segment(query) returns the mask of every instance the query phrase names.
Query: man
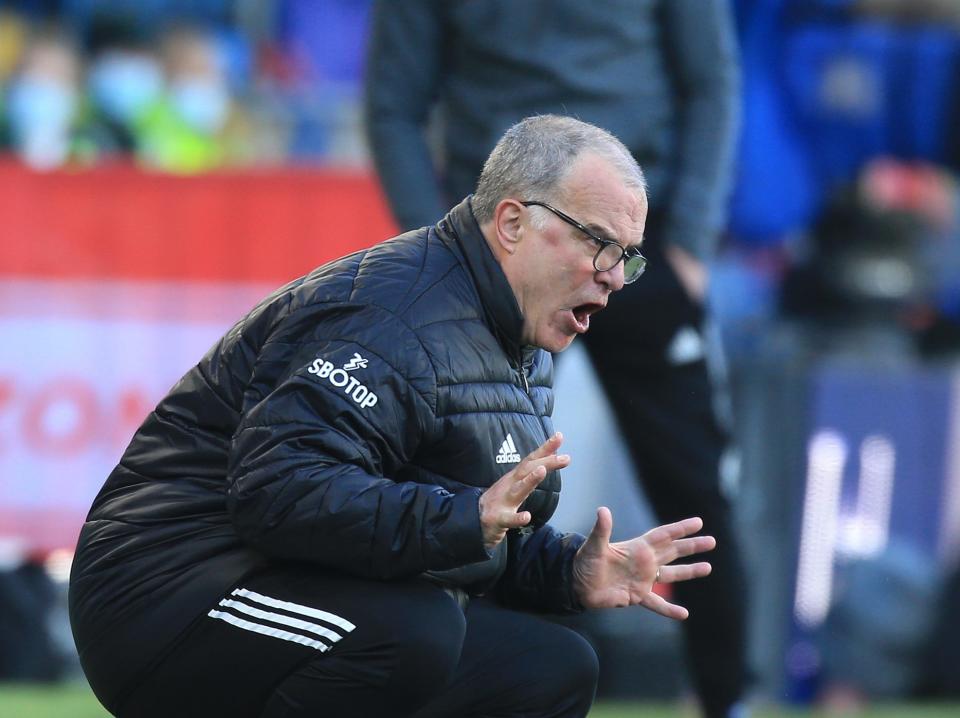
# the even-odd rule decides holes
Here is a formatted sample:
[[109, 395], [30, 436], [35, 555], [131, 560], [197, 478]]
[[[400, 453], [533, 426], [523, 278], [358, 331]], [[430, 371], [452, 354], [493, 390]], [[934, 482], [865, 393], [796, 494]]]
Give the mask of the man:
[[559, 470], [571, 463], [551, 425], [551, 352], [562, 351], [623, 284], [638, 278], [646, 263], [639, 251], [647, 208], [643, 175], [622, 144], [601, 129], [573, 120], [548, 116], [527, 119], [509, 130], [491, 155], [475, 195], [455, 207], [441, 222], [328, 264], [272, 294], [228, 332], [149, 415], [95, 501], [79, 539], [70, 588], [71, 620], [83, 668], [99, 699], [118, 716], [347, 716], [586, 715], [594, 694], [597, 657], [576, 633], [525, 612], [639, 605], [678, 620], [688, 613], [652, 591], [654, 585], [706, 576], [709, 563], [669, 564], [715, 546], [696, 517], [658, 528], [630, 541], [611, 544], [612, 515], [602, 507], [590, 537], [559, 533], [547, 524], [559, 497]]
[[745, 603], [746, 585], [731, 514], [730, 495], [736, 479], [728, 453], [727, 428], [717, 415], [713, 387], [719, 354], [705, 327], [706, 267], [723, 227], [737, 122], [738, 70], [732, 19], [727, 0], [649, 0], [622, 2], [476, 0], [446, 3], [433, 0], [376, 1], [367, 63], [366, 120], [375, 164], [396, 219], [403, 230], [435, 222], [447, 204], [472, 190], [487, 153], [506, 127], [535, 112], [565, 114], [603, 127], [621, 139], [641, 164], [651, 187], [644, 251], [652, 262], [643, 282], [614, 298], [585, 337], [585, 347], [610, 403], [652, 509], [663, 523], [696, 513], [719, 542], [710, 579], [677, 588], [677, 598], [691, 609], [692, 619], [684, 626], [693, 679], [707, 718], [738, 716], [747, 680]]

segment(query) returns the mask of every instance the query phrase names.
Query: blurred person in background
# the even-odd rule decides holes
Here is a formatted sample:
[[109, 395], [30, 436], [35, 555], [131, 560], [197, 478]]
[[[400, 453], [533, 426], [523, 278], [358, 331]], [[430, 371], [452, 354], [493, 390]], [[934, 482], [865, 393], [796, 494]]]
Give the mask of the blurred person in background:
[[33, 555], [15, 539], [0, 536], [0, 681], [56, 681], [65, 677], [69, 660], [54, 638], [50, 616], [57, 599], [56, 586], [44, 566], [43, 556]]
[[[800, 320], [811, 346], [861, 352], [869, 345], [874, 356], [897, 355], [927, 359], [956, 356], [960, 348], [960, 205], [955, 175], [943, 164], [946, 139], [939, 136], [937, 123], [930, 124], [931, 143], [942, 150], [933, 156], [942, 162], [917, 159], [918, 151], [903, 141], [857, 158], [850, 166], [851, 178], [825, 186], [824, 206], [815, 216], [800, 248], [796, 248], [781, 282], [780, 310], [783, 317]], [[891, 109], [887, 121], [891, 126], [908, 127], [911, 121], [897, 108]], [[910, 74], [924, 72], [919, 63]], [[890, 98], [889, 105], [903, 105], [895, 98]], [[808, 157], [815, 152], [812, 141]]]
[[[148, 167], [176, 173], [196, 173], [234, 164], [251, 162], [255, 155], [254, 129], [248, 116], [232, 95], [224, 59], [213, 34], [198, 26], [179, 24], [166, 31], [159, 41], [163, 75], [163, 89], [158, 98], [139, 112], [132, 125], [138, 160]], [[126, 70], [151, 71], [141, 63], [136, 69], [127, 61]], [[118, 73], [114, 78], [122, 83], [129, 80]], [[119, 96], [123, 83], [114, 88]]]
[[87, 84], [92, 114], [97, 128], [97, 143], [101, 152], [133, 154], [137, 148], [137, 129], [149, 110], [160, 101], [164, 87], [164, 76], [162, 64], [153, 40], [148, 31], [131, 18], [121, 15], [98, 16], [89, 33], [88, 46], [91, 56], [87, 73]]
[[[82, 665], [97, 696], [115, 716], [357, 717], [503, 715], [583, 717], [591, 707], [597, 676], [596, 656], [587, 642], [567, 628], [532, 615], [637, 604], [669, 618], [685, 619], [688, 611], [653, 592], [654, 584], [686, 581], [709, 574], [709, 563], [672, 563], [714, 547], [697, 517], [661, 526], [629, 541], [610, 543], [613, 515], [603, 507], [589, 536], [559, 532], [547, 523], [559, 501], [562, 437], [552, 428], [552, 353], [568, 347], [613, 294], [642, 275], [646, 262], [640, 252], [647, 207], [644, 176], [626, 148], [606, 131], [569, 118], [551, 116], [528, 119], [509, 129], [490, 157], [475, 194], [456, 205], [441, 222], [332, 262], [276, 291], [233, 327], [170, 392], [143, 423], [95, 500], [80, 536], [70, 579], [70, 617]], [[551, 208], [561, 205], [604, 237], [581, 237]]]
[[707, 718], [740, 716], [748, 677], [745, 608], [746, 583], [732, 516], [731, 494], [737, 478], [728, 457], [728, 432], [713, 391], [720, 350], [709, 334], [706, 313], [707, 268], [723, 229], [737, 124], [739, 71], [731, 13], [726, 0], [594, 3], [565, 0], [528, 4], [491, 0], [458, 3], [383, 0], [375, 3], [366, 72], [366, 120], [374, 161], [395, 218], [404, 230], [435, 223], [450, 199], [471, 192], [489, 150], [504, 129], [524, 116], [543, 112], [564, 114], [597, 124], [622, 138], [650, 180], [650, 210], [644, 247], [649, 250], [650, 270], [642, 283], [615, 297], [606, 311], [594, 319], [585, 344], [657, 517], [666, 523], [693, 512], [718, 539], [713, 575], [705, 581], [676, 588], [676, 596], [695, 609], [684, 630], [696, 690]]
[[77, 134], [81, 116], [83, 98], [81, 81], [82, 61], [76, 46], [66, 34], [55, 29], [41, 29], [31, 35], [23, 49], [17, 69], [13, 72], [6, 89], [4, 106], [11, 147], [15, 154], [27, 164], [38, 169], [50, 169], [63, 165], [75, 155]]

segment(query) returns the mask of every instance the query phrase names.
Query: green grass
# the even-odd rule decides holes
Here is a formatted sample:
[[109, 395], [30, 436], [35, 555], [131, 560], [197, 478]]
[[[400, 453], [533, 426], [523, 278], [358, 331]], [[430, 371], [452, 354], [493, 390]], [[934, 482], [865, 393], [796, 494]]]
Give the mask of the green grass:
[[[4, 718], [108, 718], [109, 714], [101, 707], [85, 684], [71, 683], [54, 686], [38, 686], [0, 683], [0, 715]], [[661, 705], [641, 703], [607, 703], [597, 704], [590, 714], [590, 718], [695, 718], [690, 709], [667, 704]], [[871, 709], [862, 713], [852, 714], [848, 718], [957, 718], [960, 714], [960, 705], [921, 706], [911, 705], [891, 705]], [[824, 713], [775, 707], [768, 707], [755, 711], [753, 718], [828, 718]], [[838, 718], [835, 714], [829, 718]]]
[[78, 683], [67, 683], [58, 685], [0, 684], [0, 715], [4, 718], [109, 718], [109, 714], [98, 702], [86, 684]]

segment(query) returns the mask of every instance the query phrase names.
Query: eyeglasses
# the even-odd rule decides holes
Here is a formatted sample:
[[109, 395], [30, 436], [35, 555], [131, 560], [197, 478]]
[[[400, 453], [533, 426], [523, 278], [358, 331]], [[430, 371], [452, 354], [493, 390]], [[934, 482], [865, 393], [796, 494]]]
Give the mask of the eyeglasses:
[[596, 271], [605, 272], [614, 269], [619, 262], [624, 261], [624, 283], [629, 284], [635, 281], [644, 273], [647, 263], [646, 259], [637, 248], [633, 247], [627, 249], [617, 242], [597, 236], [582, 224], [563, 212], [544, 202], [536, 201], [522, 201], [521, 204], [526, 207], [533, 206], [540, 206], [550, 211], [565, 222], [578, 229], [599, 247], [593, 259], [593, 265]]

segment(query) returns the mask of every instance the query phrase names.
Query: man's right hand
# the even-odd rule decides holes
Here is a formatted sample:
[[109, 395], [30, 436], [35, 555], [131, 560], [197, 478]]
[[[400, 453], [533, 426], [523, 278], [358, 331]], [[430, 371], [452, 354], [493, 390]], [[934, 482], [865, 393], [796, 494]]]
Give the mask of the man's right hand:
[[556, 432], [539, 447], [528, 455], [512, 470], [503, 476], [481, 494], [479, 505], [481, 523], [485, 547], [490, 550], [503, 540], [508, 530], [525, 526], [530, 523], [532, 517], [529, 511], [518, 511], [519, 507], [550, 472], [566, 467], [570, 462], [570, 455], [557, 455], [556, 452], [563, 440], [562, 434]]

